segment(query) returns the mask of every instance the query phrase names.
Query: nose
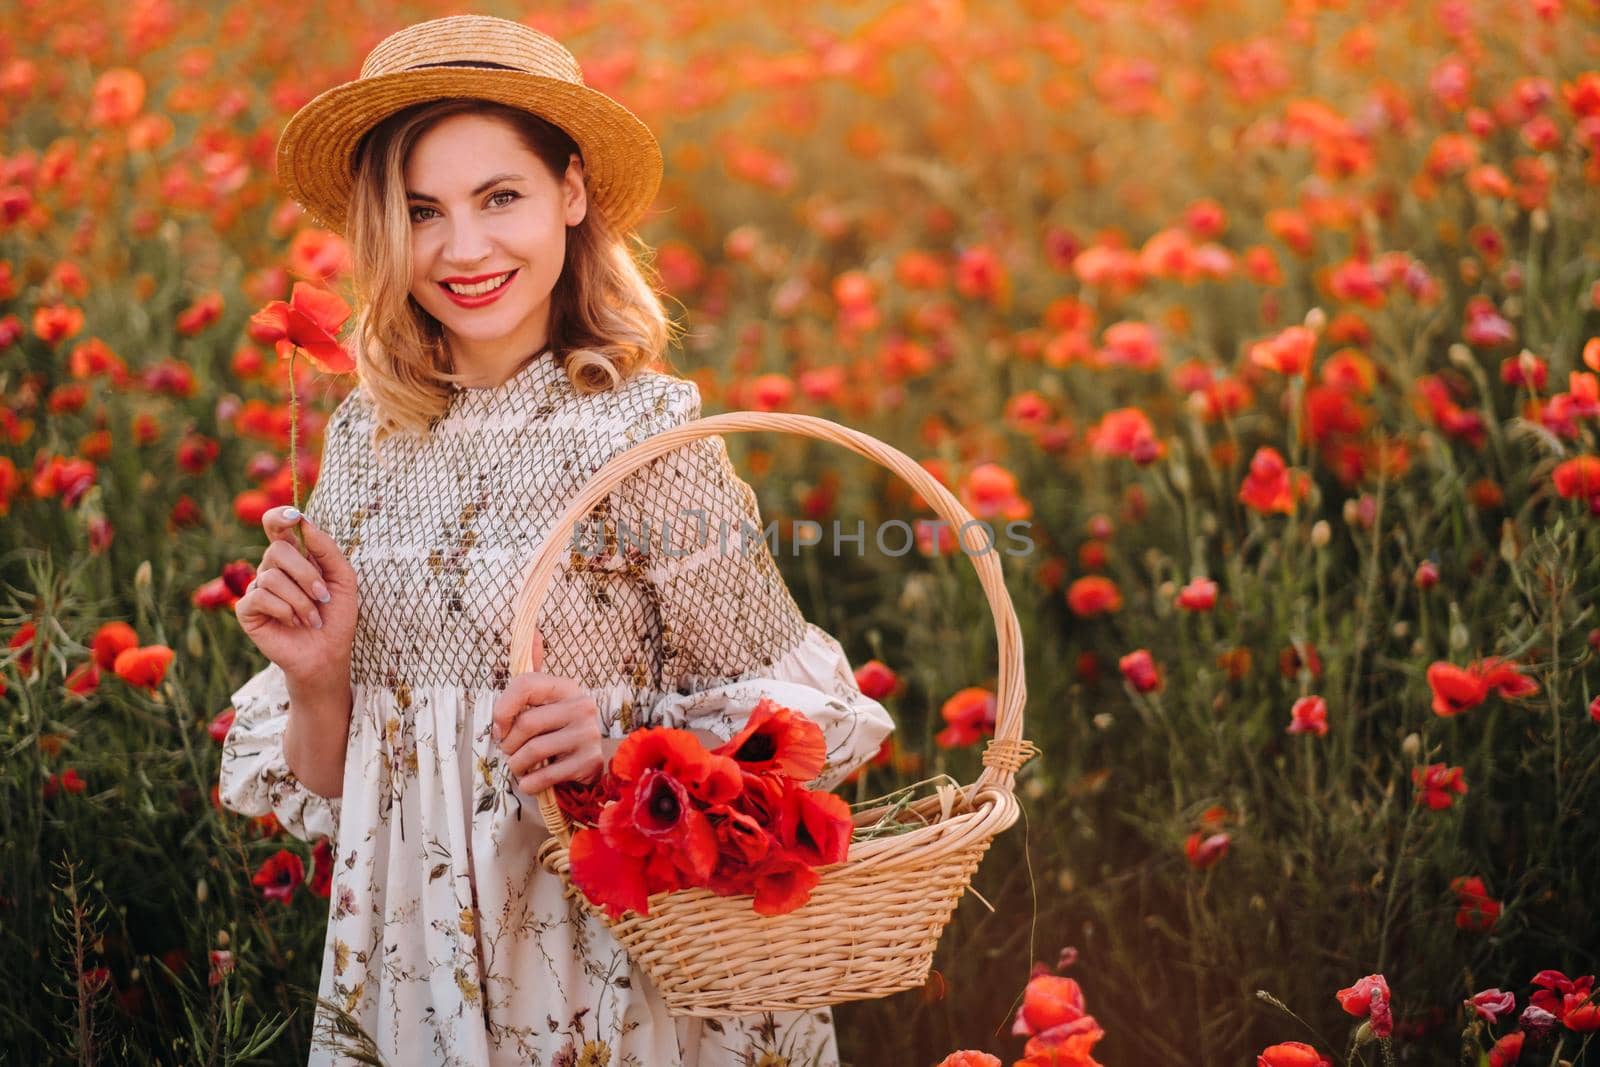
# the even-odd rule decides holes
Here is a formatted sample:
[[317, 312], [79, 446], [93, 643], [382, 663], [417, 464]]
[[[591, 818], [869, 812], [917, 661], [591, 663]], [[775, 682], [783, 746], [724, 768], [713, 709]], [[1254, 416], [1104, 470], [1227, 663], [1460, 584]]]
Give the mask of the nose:
[[475, 265], [480, 264], [490, 255], [492, 242], [487, 229], [468, 212], [456, 219], [447, 222], [448, 230], [442, 253], [443, 259], [451, 268], [465, 272]]

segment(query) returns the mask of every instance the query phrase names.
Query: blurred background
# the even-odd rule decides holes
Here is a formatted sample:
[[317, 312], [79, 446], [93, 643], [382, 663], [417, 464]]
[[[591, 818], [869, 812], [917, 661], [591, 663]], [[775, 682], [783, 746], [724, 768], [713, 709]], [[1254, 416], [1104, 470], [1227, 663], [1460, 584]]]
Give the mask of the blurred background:
[[[1028, 648], [1027, 734], [1043, 751], [1018, 777], [1026, 819], [998, 840], [945, 935], [927, 988], [836, 1009], [843, 1053], [855, 1065], [930, 1065], [959, 1048], [1035, 1064], [1012, 1020], [1035, 972], [1075, 979], [1104, 1036], [1092, 1054], [1106, 1064], [1313, 1064], [1267, 1048], [1299, 1040], [1339, 1063], [1581, 1063], [1600, 1014], [1588, 997], [1600, 941], [1595, 883], [1600, 777], [1595, 421], [1600, 412], [1600, 6], [1590, 2], [1120, 2], [1097, 0], [636, 4], [599, 0], [570, 6], [485, 3], [471, 10], [525, 20], [571, 47], [591, 85], [617, 97], [655, 129], [666, 153], [666, 183], [641, 232], [685, 336], [673, 366], [699, 383], [707, 408], [805, 411], [855, 426], [920, 458], [979, 518], [1029, 522], [1033, 551], [1004, 560]], [[215, 804], [229, 695], [263, 664], [230, 610], [263, 546], [259, 516], [314, 483], [323, 421], [351, 384], [297, 361], [298, 469], [290, 462], [288, 366], [245, 332], [249, 316], [305, 279], [348, 292], [346, 249], [277, 190], [272, 151], [285, 118], [320, 91], [355, 76], [368, 48], [403, 24], [466, 10], [445, 4], [9, 2], [0, 49], [0, 628], [6, 642], [0, 688], [0, 1047], [20, 1063], [305, 1061], [327, 908], [325, 850]], [[894, 742], [846, 792], [855, 800], [942, 772], [972, 782], [993, 714], [994, 632], [976, 577], [953, 543], [925, 535], [909, 555], [812, 550], [778, 560], [807, 616], [839, 637], [900, 724]], [[768, 520], [909, 521], [932, 514], [884, 473], [837, 449], [797, 438], [739, 435], [729, 443]], [[1392, 990], [1393, 1033], [1335, 994], [1373, 972]], [[1488, 1012], [1466, 1000], [1493, 988], [1513, 1004]]]

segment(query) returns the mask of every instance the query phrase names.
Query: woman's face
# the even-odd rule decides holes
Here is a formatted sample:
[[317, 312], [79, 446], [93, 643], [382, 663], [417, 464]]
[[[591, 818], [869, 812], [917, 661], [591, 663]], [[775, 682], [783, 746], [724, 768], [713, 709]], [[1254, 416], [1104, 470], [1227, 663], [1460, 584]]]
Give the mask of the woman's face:
[[475, 372], [496, 382], [548, 342], [549, 297], [564, 264], [567, 227], [581, 223], [587, 209], [581, 167], [575, 154], [559, 182], [504, 122], [481, 115], [461, 114], [442, 119], [415, 143], [404, 168], [412, 238], [413, 274], [411, 296], [442, 324], [459, 373]]

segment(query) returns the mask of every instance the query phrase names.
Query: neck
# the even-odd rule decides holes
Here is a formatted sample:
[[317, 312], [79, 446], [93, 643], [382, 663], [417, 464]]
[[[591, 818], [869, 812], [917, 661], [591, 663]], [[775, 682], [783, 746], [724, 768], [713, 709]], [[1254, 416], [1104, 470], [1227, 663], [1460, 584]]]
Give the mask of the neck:
[[537, 343], [512, 345], [508, 343], [500, 345], [495, 352], [463, 351], [459, 344], [447, 346], [451, 367], [455, 373], [467, 376], [465, 380], [456, 382], [457, 389], [494, 388], [505, 382], [548, 351], [548, 342], [542, 338]]

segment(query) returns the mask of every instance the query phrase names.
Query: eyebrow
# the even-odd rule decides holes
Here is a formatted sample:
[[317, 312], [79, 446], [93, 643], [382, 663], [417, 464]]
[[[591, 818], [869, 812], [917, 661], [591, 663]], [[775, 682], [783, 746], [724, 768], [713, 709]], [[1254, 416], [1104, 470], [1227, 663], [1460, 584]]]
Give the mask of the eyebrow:
[[[475, 196], [487, 191], [491, 187], [502, 182], [527, 180], [522, 175], [506, 173], [493, 176], [476, 187], [470, 195]], [[425, 201], [439, 204], [438, 198], [425, 194], [407, 190], [406, 195], [409, 200]]]

